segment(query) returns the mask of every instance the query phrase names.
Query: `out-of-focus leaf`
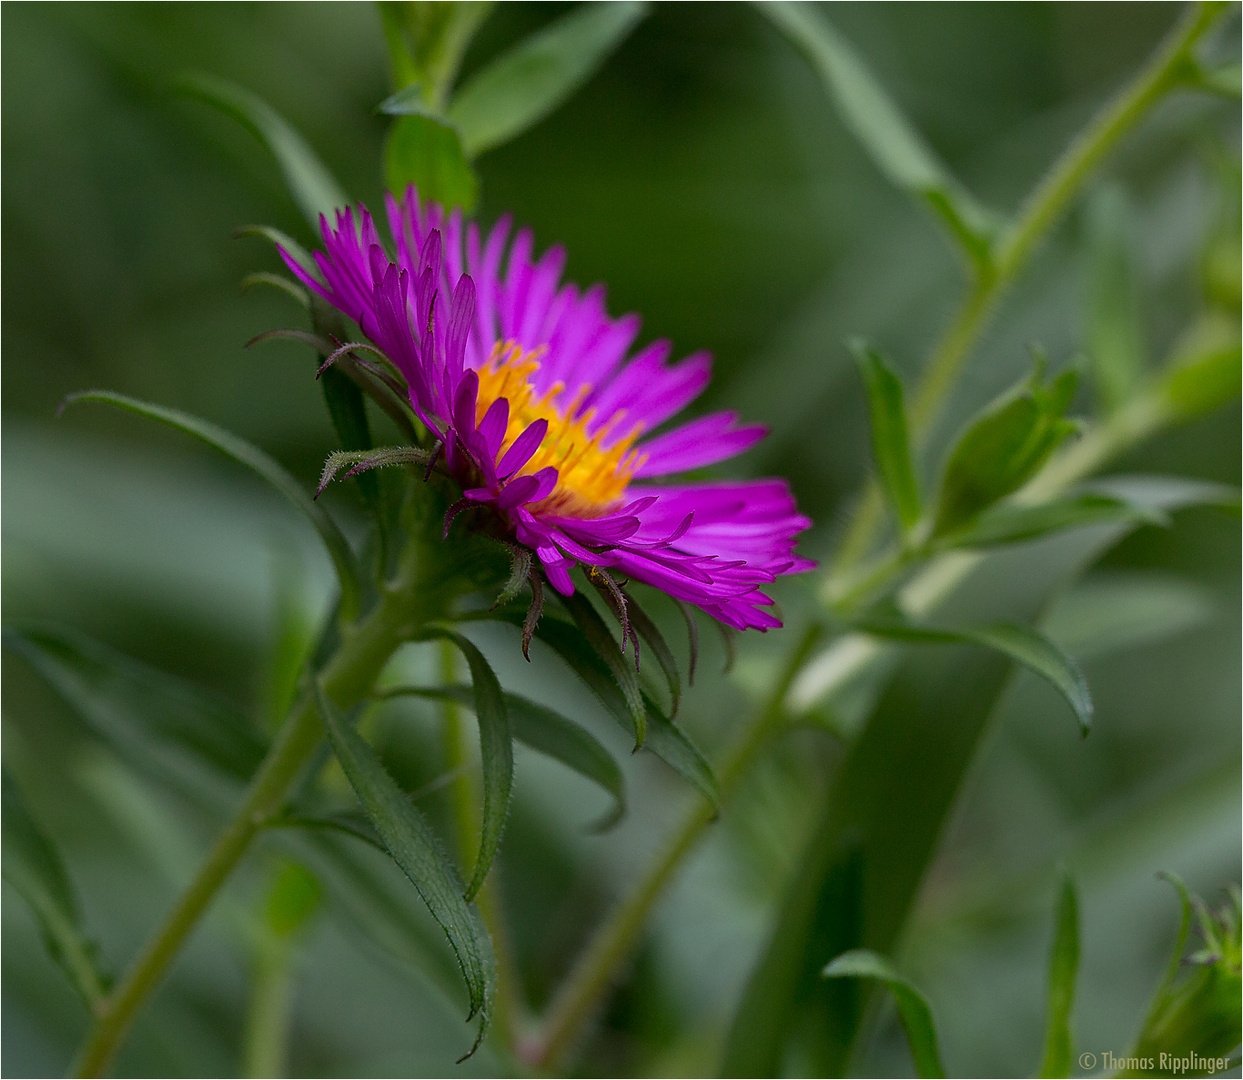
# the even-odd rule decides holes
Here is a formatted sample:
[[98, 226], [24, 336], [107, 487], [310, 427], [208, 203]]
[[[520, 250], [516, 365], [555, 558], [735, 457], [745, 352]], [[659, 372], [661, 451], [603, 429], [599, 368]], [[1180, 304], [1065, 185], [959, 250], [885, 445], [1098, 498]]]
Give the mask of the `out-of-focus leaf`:
[[681, 682], [675, 657], [657, 626], [637, 602], [632, 594], [623, 590], [628, 618], [632, 628], [632, 634], [637, 634], [649, 646], [664, 674], [670, 695], [670, 717], [676, 717], [680, 705]]
[[[581, 775], [595, 782], [614, 798], [615, 806], [593, 829], [598, 832], [608, 829], [625, 815], [624, 779], [621, 770], [608, 750], [586, 730], [547, 707], [508, 691], [504, 696], [512, 732], [515, 738], [531, 748], [561, 762]], [[468, 686], [444, 686], [435, 688], [405, 687], [390, 688], [375, 696], [380, 699], [409, 695], [435, 700], [447, 700], [473, 707], [473, 694]]]
[[31, 815], [19, 790], [5, 769], [2, 777], [3, 875], [25, 900], [38, 920], [45, 945], [50, 955], [63, 970], [88, 1006], [94, 1007], [104, 999], [108, 980], [99, 968], [97, 947], [84, 932], [77, 896], [58, 851]]
[[257, 729], [234, 706], [198, 687], [125, 656], [73, 630], [23, 626], [4, 630], [4, 644], [24, 658], [98, 735], [127, 758], [158, 767], [160, 751], [173, 750], [210, 764], [216, 771], [240, 781], [248, 779], [264, 756], [267, 745]]
[[444, 640], [454, 645], [467, 660], [471, 675], [473, 691], [472, 707], [478, 721], [483, 783], [483, 808], [479, 851], [472, 877], [465, 895], [468, 901], [473, 899], [482, 885], [498, 848], [508, 812], [513, 780], [512, 738], [505, 697], [495, 674], [485, 658], [473, 642], [456, 632], [445, 628], [431, 628], [419, 634], [415, 640]]
[[326, 215], [331, 220], [335, 209], [345, 207], [349, 200], [329, 171], [302, 136], [273, 109], [253, 93], [227, 81], [203, 74], [195, 73], [184, 76], [178, 83], [181, 90], [219, 109], [246, 127], [265, 145], [275, 158], [290, 192], [314, 233], [318, 235], [320, 214]]
[[317, 700], [329, 739], [346, 775], [393, 858], [414, 885], [438, 924], [442, 927], [454, 951], [469, 992], [470, 1010], [467, 1019], [480, 1015], [480, 1029], [470, 1053], [479, 1047], [490, 1023], [495, 971], [490, 939], [476, 909], [464, 900], [462, 884], [423, 815], [409, 802], [362, 737], [338, 713], [321, 689], [317, 687]]
[[493, 7], [491, 0], [460, 0], [454, 3], [428, 2], [424, 0], [381, 1], [378, 7], [397, 83], [432, 108], [440, 108], [456, 75], [462, 58], [476, 31]]
[[1161, 511], [1116, 497], [1087, 492], [1065, 496], [1037, 505], [1003, 502], [984, 511], [967, 528], [941, 536], [936, 545], [937, 549], [989, 547], [1033, 539], [1066, 529], [1119, 521], [1131, 521], [1162, 525], [1168, 524], [1168, 517]]
[[341, 609], [344, 618], [351, 618], [357, 611], [360, 589], [358, 572], [353, 554], [341, 530], [325, 510], [313, 501], [290, 474], [271, 457], [250, 443], [212, 423], [177, 410], [141, 401], [115, 392], [98, 390], [75, 393], [67, 396], [61, 406], [83, 401], [112, 405], [163, 423], [198, 439], [252, 470], [274, 487], [307, 516], [324, 543], [336, 569], [341, 591]]
[[943, 221], [974, 263], [985, 268], [991, 260], [991, 245], [1000, 227], [995, 215], [981, 204], [960, 184], [903, 115], [857, 53], [810, 5], [773, 0], [755, 5], [806, 55], [820, 76], [846, 124], [887, 179], [897, 187], [927, 202]]
[[868, 394], [871, 423], [873, 457], [887, 495], [903, 530], [908, 531], [920, 516], [920, 497], [912, 462], [908, 436], [902, 384], [878, 353], [860, 341], [851, 345]]
[[319, 907], [322, 899], [322, 889], [316, 877], [307, 868], [296, 862], [286, 861], [277, 873], [265, 905], [265, 921], [269, 929], [280, 937], [288, 937], [300, 930]]
[[289, 278], [282, 275], [265, 271], [258, 271], [247, 275], [242, 279], [241, 286], [243, 292], [247, 292], [252, 288], [258, 285], [266, 285], [283, 292], [309, 311], [311, 306], [310, 296], [306, 289]]
[[824, 978], [866, 978], [880, 981], [892, 992], [914, 1061], [917, 1075], [922, 1078], [942, 1078], [947, 1075], [941, 1062], [935, 1028], [930, 1009], [922, 993], [895, 970], [886, 959], [869, 950], [859, 949], [842, 954], [827, 965], [823, 972]]
[[421, 198], [434, 200], [448, 208], [459, 207], [467, 214], [474, 209], [478, 195], [477, 178], [464, 153], [458, 129], [446, 119], [430, 114], [411, 114], [398, 117], [391, 126], [385, 147], [385, 174], [389, 190], [402, 193], [410, 184], [416, 185]]
[[635, 668], [623, 655], [603, 620], [587, 598], [579, 591], [570, 596], [561, 598], [586, 643], [599, 659], [603, 661], [616, 685], [621, 691], [630, 713], [635, 739], [635, 749], [642, 747], [646, 736], [646, 712]]
[[[632, 735], [634, 730], [631, 708], [612, 670], [587, 642], [578, 628], [558, 618], [544, 617], [538, 624], [534, 636], [551, 648], [570, 666], [601, 703], [610, 717]], [[715, 808], [719, 805], [719, 786], [707, 761], [682, 730], [642, 693], [646, 735], [642, 748], [655, 754], [701, 792]], [[499, 610], [486, 615], [522, 628], [524, 615], [521, 611]]]
[[[965, 773], [978, 756], [978, 746], [1013, 668], [1009, 656], [995, 650], [946, 645], [905, 651], [828, 787], [820, 824], [794, 863], [797, 867], [734, 1020], [731, 1045], [744, 1053], [735, 1075], [780, 1075], [789, 1043], [796, 1042], [801, 1066], [818, 1075], [841, 1075], [863, 1014], [860, 1001], [830, 1000], [807, 981], [843, 950], [865, 947], [882, 954], [892, 953], [930, 863]], [[1125, 523], [1056, 534], [1022, 548], [1001, 548], [981, 558], [951, 596], [929, 609], [924, 617], [957, 624], [1033, 623], [1061, 586], [1125, 533]], [[854, 937], [823, 932], [822, 914], [853, 888], [867, 897]], [[855, 864], [843, 863], [841, 854], [851, 848], [859, 853]], [[830, 925], [849, 925], [846, 914], [836, 914]], [[848, 887], [848, 879], [861, 877], [861, 884]]]
[[1073, 1004], [1079, 957], [1079, 925], [1077, 897], [1073, 879], [1067, 874], [1063, 879], [1056, 912], [1056, 929], [1050, 955], [1045, 1040], [1038, 1077], [1069, 1077], [1072, 1069], [1072, 1039], [1070, 1017]]
[[605, 4], [584, 3], [547, 27], [531, 35], [470, 78], [454, 96], [447, 114], [462, 133], [462, 140], [468, 159], [510, 140], [548, 116], [585, 83], [604, 60], [623, 41], [648, 11], [645, 3], [623, 0]]
[[1189, 419], [1209, 412], [1239, 397], [1243, 366], [1240, 344], [1236, 337], [1204, 351], [1183, 357], [1171, 367], [1162, 378], [1161, 391], [1170, 408], [1179, 419]]
[[1197, 506], [1216, 507], [1238, 513], [1240, 506], [1240, 490], [1232, 486], [1202, 479], [1154, 474], [1137, 474], [1106, 477], [1093, 481], [1092, 488], [1158, 512], [1172, 512]]
[[[373, 444], [362, 391], [344, 372], [333, 366], [322, 372], [319, 379], [334, 428], [344, 451], [369, 451]], [[378, 508], [379, 492], [376, 476], [361, 472], [356, 478], [366, 501], [374, 508]]]
[[1063, 372], [1047, 386], [1041, 384], [1041, 363], [1033, 375], [991, 403], [971, 421], [950, 452], [943, 474], [933, 534], [935, 538], [963, 527], [984, 510], [1020, 487], [1041, 467], [1055, 448], [1076, 429], [1075, 424], [1062, 418], [1074, 392], [1077, 375], [1072, 369]]
[[998, 650], [1024, 665], [1058, 689], [1074, 711], [1082, 734], [1087, 735], [1093, 713], [1093, 706], [1088, 685], [1077, 663], [1046, 637], [1034, 629], [1016, 624], [997, 624], [977, 626], [945, 627], [917, 624], [897, 619], [863, 620], [857, 627], [876, 636], [918, 643], [952, 644], [957, 643], [975, 644]]
[[[235, 238], [254, 236], [266, 239], [276, 247], [285, 251], [307, 272], [318, 277], [318, 270], [313, 258], [305, 248], [282, 231], [271, 226], [259, 225], [251, 225], [238, 228], [233, 234]], [[315, 235], [319, 235], [317, 227]]]
[[1089, 204], [1089, 237], [1091, 264], [1087, 334], [1091, 376], [1107, 412], [1115, 410], [1129, 399], [1137, 388], [1143, 372], [1145, 353], [1138, 289], [1135, 282], [1130, 237], [1131, 210], [1121, 187], [1109, 186], [1097, 192]]
[[1211, 592], [1192, 582], [1153, 573], [1111, 573], [1090, 576], [1070, 589], [1056, 601], [1042, 628], [1044, 633], [1066, 651], [1081, 659], [1143, 644], [1165, 640], [1203, 625], [1214, 615], [1215, 607]]

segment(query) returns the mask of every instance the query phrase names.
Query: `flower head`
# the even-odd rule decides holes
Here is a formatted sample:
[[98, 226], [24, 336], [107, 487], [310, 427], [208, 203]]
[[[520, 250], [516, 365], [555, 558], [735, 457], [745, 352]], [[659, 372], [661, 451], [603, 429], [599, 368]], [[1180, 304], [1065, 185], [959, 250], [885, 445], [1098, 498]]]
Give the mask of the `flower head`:
[[389, 194], [386, 208], [397, 257], [389, 256], [366, 209], [338, 211], [334, 226], [321, 219], [325, 250], [314, 255], [322, 281], [283, 251], [290, 269], [309, 287], [356, 322], [406, 379], [412, 410], [443, 445], [447, 467], [464, 488], [464, 503], [491, 506], [517, 541], [535, 552], [551, 585], [566, 596], [575, 590], [569, 572], [576, 562], [648, 583], [736, 628], [779, 627], [763, 589], [779, 575], [803, 571], [814, 565], [794, 555], [795, 535], [807, 527], [784, 481], [661, 483], [662, 478], [733, 457], [763, 438], [763, 427], [739, 424], [736, 413], [718, 412], [660, 433], [657, 429], [701, 394], [710, 377], [710, 358], [703, 352], [669, 364], [670, 343], [660, 340], [630, 354], [640, 326], [636, 316], [609, 317], [602, 288], [560, 283], [566, 252], [555, 246], [534, 259], [531, 231], [520, 230], [509, 243], [510, 220], [504, 217], [484, 239], [476, 225], [419, 198], [412, 187], [400, 200]]

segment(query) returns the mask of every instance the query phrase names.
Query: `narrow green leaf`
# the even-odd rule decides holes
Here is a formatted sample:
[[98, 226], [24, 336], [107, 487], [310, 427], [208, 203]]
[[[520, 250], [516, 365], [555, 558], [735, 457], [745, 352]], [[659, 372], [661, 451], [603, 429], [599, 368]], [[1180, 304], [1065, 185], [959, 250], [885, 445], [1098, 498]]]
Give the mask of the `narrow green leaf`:
[[[623, 773], [610, 752], [589, 732], [551, 709], [514, 693], [505, 692], [504, 698], [513, 736], [529, 747], [564, 764], [601, 787], [614, 798], [614, 808], [592, 827], [593, 831], [605, 831], [623, 818], [626, 809]], [[407, 696], [416, 696], [434, 700], [448, 700], [473, 708], [472, 689], [463, 685], [428, 688], [405, 686], [386, 689], [375, 696], [379, 699]]]
[[323, 214], [331, 218], [335, 209], [348, 205], [349, 200], [326, 167], [302, 136], [265, 102], [249, 91], [230, 82], [203, 74], [196, 73], [183, 76], [178, 85], [182, 91], [215, 107], [239, 122], [254, 134], [275, 157], [289, 190], [315, 235], [319, 234], [319, 216]]
[[245, 237], [258, 237], [268, 240], [274, 247], [282, 248], [307, 272], [318, 277], [319, 273], [314, 259], [305, 248], [282, 231], [271, 226], [259, 225], [250, 225], [237, 228], [233, 234], [235, 239]]
[[509, 576], [492, 607], [499, 607], [514, 599], [528, 583], [533, 563], [533, 556], [530, 549], [520, 544], [514, 544], [510, 547], [511, 567]]
[[1093, 706], [1088, 686], [1079, 666], [1054, 643], [1034, 629], [1020, 625], [1002, 623], [978, 626], [944, 627], [918, 624], [896, 619], [877, 619], [861, 621], [856, 627], [872, 635], [917, 643], [950, 644], [975, 644], [994, 649], [1021, 663], [1057, 688], [1074, 711], [1083, 735], [1088, 733], [1093, 713]]
[[447, 114], [460, 130], [468, 159], [516, 137], [554, 111], [591, 77], [608, 55], [619, 46], [648, 11], [646, 4], [623, 0], [605, 4], [586, 3], [519, 43], [468, 80], [454, 96]]
[[233, 705], [197, 686], [129, 658], [77, 632], [64, 628], [29, 626], [4, 629], [4, 646], [23, 657], [95, 733], [125, 758], [141, 762], [148, 768], [161, 768], [161, 755], [169, 750], [207, 763], [220, 773], [243, 782], [251, 776], [266, 752], [266, 743], [256, 727]]
[[430, 106], [439, 108], [455, 78], [463, 56], [476, 32], [493, 7], [491, 0], [460, 0], [450, 3], [381, 0], [377, 5], [393, 65], [397, 85], [404, 86]]
[[1051, 383], [1042, 385], [1039, 366], [1034, 375], [993, 401], [972, 420], [952, 448], [943, 472], [933, 537], [939, 537], [964, 527], [984, 510], [1016, 490], [1038, 471], [1055, 448], [1077, 429], [1075, 424], [1062, 418], [1075, 388], [1076, 376], [1072, 369], [1064, 372]]
[[97, 946], [85, 935], [77, 896], [58, 851], [31, 815], [17, 786], [5, 769], [2, 780], [3, 875], [25, 900], [38, 921], [45, 945], [52, 958], [63, 970], [88, 1006], [95, 1007], [104, 999], [108, 980], [99, 967]]
[[1161, 511], [1114, 496], [1087, 492], [1058, 498], [1042, 504], [1030, 505], [1003, 502], [987, 509], [967, 528], [939, 537], [935, 549], [990, 547], [1033, 539], [1071, 528], [1107, 523], [1128, 521], [1162, 525], [1168, 524], [1168, 516]]
[[246, 292], [258, 285], [266, 285], [279, 290], [292, 298], [301, 306], [309, 311], [311, 307], [310, 295], [305, 288], [284, 275], [265, 271], [256, 271], [245, 276], [241, 282], [241, 291]]
[[[335, 365], [322, 372], [319, 379], [326, 404], [336, 433], [345, 451], [369, 451], [373, 445], [363, 394], [359, 386]], [[369, 472], [360, 472], [355, 477], [364, 499], [380, 524], [384, 520], [380, 505], [380, 493], [377, 476]]]
[[296, 480], [271, 457], [250, 443], [212, 423], [177, 410], [149, 403], [110, 391], [95, 390], [71, 394], [63, 400], [61, 408], [82, 401], [112, 405], [168, 425], [196, 438], [257, 473], [305, 514], [315, 528], [328, 551], [337, 573], [341, 591], [341, 609], [343, 618], [352, 618], [357, 611], [360, 591], [358, 573], [353, 555], [348, 543], [333, 519], [307, 495]]
[[911, 456], [901, 382], [876, 351], [856, 341], [851, 347], [865, 384], [869, 401], [873, 456], [887, 495], [904, 532], [909, 531], [920, 516], [920, 498]]
[[623, 590], [632, 631], [644, 640], [655, 657], [664, 674], [670, 695], [670, 716], [675, 718], [680, 706], [681, 682], [675, 657], [657, 626], [628, 591]]
[[572, 596], [560, 598], [573, 618], [587, 644], [606, 665], [616, 685], [620, 688], [630, 712], [635, 738], [635, 750], [643, 745], [646, 735], [646, 713], [635, 666], [625, 658], [600, 615], [581, 591], [576, 591]]
[[1165, 996], [1174, 985], [1183, 966], [1183, 956], [1193, 920], [1194, 903], [1190, 892], [1180, 876], [1170, 871], [1160, 871], [1156, 876], [1167, 882], [1175, 889], [1180, 901], [1180, 924], [1174, 947], [1161, 982], [1154, 996], [1147, 1021], [1144, 1026], [1148, 1026]]
[[1087, 329], [1088, 352], [1093, 383], [1106, 410], [1112, 412], [1126, 402], [1139, 386], [1144, 367], [1145, 351], [1137, 285], [1135, 279], [1131, 232], [1132, 211], [1122, 188], [1111, 184], [1097, 192], [1088, 205], [1090, 268]]
[[508, 812], [513, 780], [512, 738], [505, 697], [495, 674], [478, 648], [468, 639], [456, 632], [445, 628], [431, 628], [417, 635], [415, 640], [444, 640], [454, 645], [467, 659], [473, 686], [473, 710], [478, 720], [483, 782], [483, 803], [480, 845], [475, 867], [465, 897], [468, 901], [473, 899], [482, 885], [498, 849]]
[[490, 938], [476, 909], [464, 900], [461, 881], [440, 846], [427, 820], [406, 798], [363, 738], [343, 719], [318, 685], [317, 701], [330, 742], [363, 807], [395, 861], [411, 881], [451, 944], [469, 991], [470, 1009], [467, 1019], [480, 1015], [480, 1029], [470, 1053], [479, 1047], [490, 1023], [495, 974]]
[[991, 263], [991, 244], [1000, 227], [995, 214], [984, 207], [961, 185], [910, 124], [852, 46], [808, 5], [773, 0], [755, 5], [809, 59], [839, 111], [844, 123], [860, 142], [882, 174], [897, 187], [925, 201], [943, 221], [973, 263], [985, 268]]
[[1056, 930], [1050, 954], [1045, 1040], [1038, 1077], [1070, 1077], [1072, 1066], [1071, 1010], [1073, 1006], [1079, 957], [1079, 925], [1077, 897], [1073, 880], [1068, 873], [1063, 879], [1056, 912]]
[[390, 190], [401, 193], [411, 184], [416, 185], [421, 198], [434, 200], [448, 208], [459, 207], [468, 214], [474, 209], [478, 195], [478, 182], [463, 150], [461, 137], [456, 127], [443, 117], [422, 113], [399, 116], [390, 127], [385, 149], [385, 176]]
[[869, 950], [859, 949], [842, 954], [826, 966], [823, 972], [824, 978], [869, 978], [883, 983], [893, 994], [914, 1060], [918, 1076], [925, 1078], [942, 1078], [947, 1075], [941, 1062], [936, 1034], [931, 1013], [923, 994], [906, 979], [895, 971], [886, 959]]

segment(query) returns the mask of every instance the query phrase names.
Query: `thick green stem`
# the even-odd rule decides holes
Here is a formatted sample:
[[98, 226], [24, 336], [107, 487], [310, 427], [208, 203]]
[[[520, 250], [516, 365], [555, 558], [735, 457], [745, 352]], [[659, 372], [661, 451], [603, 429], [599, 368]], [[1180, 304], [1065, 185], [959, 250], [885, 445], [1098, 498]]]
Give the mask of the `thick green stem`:
[[[264, 823], [280, 809], [293, 784], [325, 735], [312, 695], [304, 694], [282, 727], [254, 778], [242, 803], [166, 919], [145, 946], [124, 977], [100, 1005], [96, 1020], [73, 1070], [76, 1076], [99, 1076], [107, 1068], [142, 1004], [162, 979], [170, 963]], [[349, 707], [367, 693], [396, 647], [411, 634], [414, 606], [408, 585], [383, 591], [381, 601], [366, 619], [345, 631], [340, 647], [322, 675], [325, 692], [342, 707]]]
[[[936, 421], [971, 352], [1002, 296], [1025, 266], [1040, 240], [1051, 229], [1092, 172], [1163, 94], [1178, 84], [1188, 69], [1193, 49], [1228, 5], [1218, 2], [1198, 3], [1184, 17], [1138, 76], [1118, 93], [1068, 147], [1025, 201], [1015, 222], [1000, 240], [990, 271], [974, 281], [949, 327], [934, 348], [911, 402], [911, 423], [917, 447], [925, 446]], [[833, 564], [826, 588], [832, 592], [834, 579], [867, 556], [883, 519], [884, 501], [874, 480], [865, 490]]]
[[293, 943], [284, 937], [266, 934], [256, 947], [252, 963], [252, 979], [243, 1046], [243, 1076], [255, 1078], [280, 1077], [286, 1075], [288, 1046], [293, 1002]]

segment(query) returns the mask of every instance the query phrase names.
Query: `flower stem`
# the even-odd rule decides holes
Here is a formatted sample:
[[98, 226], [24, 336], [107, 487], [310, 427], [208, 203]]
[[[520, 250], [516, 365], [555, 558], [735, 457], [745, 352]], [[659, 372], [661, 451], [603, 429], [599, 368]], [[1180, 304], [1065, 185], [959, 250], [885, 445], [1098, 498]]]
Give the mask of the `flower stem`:
[[[990, 271], [974, 279], [954, 318], [932, 352], [911, 402], [910, 418], [916, 445], [923, 448], [974, 346], [1003, 295], [1026, 265], [1041, 238], [1050, 230], [1097, 166], [1164, 93], [1178, 85], [1192, 60], [1192, 51], [1228, 5], [1213, 0], [1194, 4], [1139, 74], [1122, 89], [1071, 143], [1023, 203], [1016, 221], [1001, 237]], [[867, 556], [883, 518], [884, 501], [875, 480], [868, 482], [833, 564], [829, 582]]]
[[243, 1046], [243, 1076], [257, 1078], [286, 1076], [288, 1046], [293, 1002], [293, 942], [273, 934], [265, 934], [256, 944], [252, 961], [252, 981]]
[[[304, 694], [284, 723], [250, 785], [243, 802], [216, 841], [201, 867], [161, 926], [148, 941], [127, 973], [96, 1010], [96, 1019], [74, 1067], [74, 1076], [100, 1076], [118, 1049], [140, 1007], [162, 979], [168, 967], [215, 896], [267, 820], [278, 812], [296, 779], [321, 742], [324, 732], [312, 695]], [[383, 590], [380, 602], [367, 618], [344, 632], [342, 643], [322, 675], [327, 694], [345, 708], [366, 694], [393, 651], [411, 632], [412, 597], [407, 586]]]

